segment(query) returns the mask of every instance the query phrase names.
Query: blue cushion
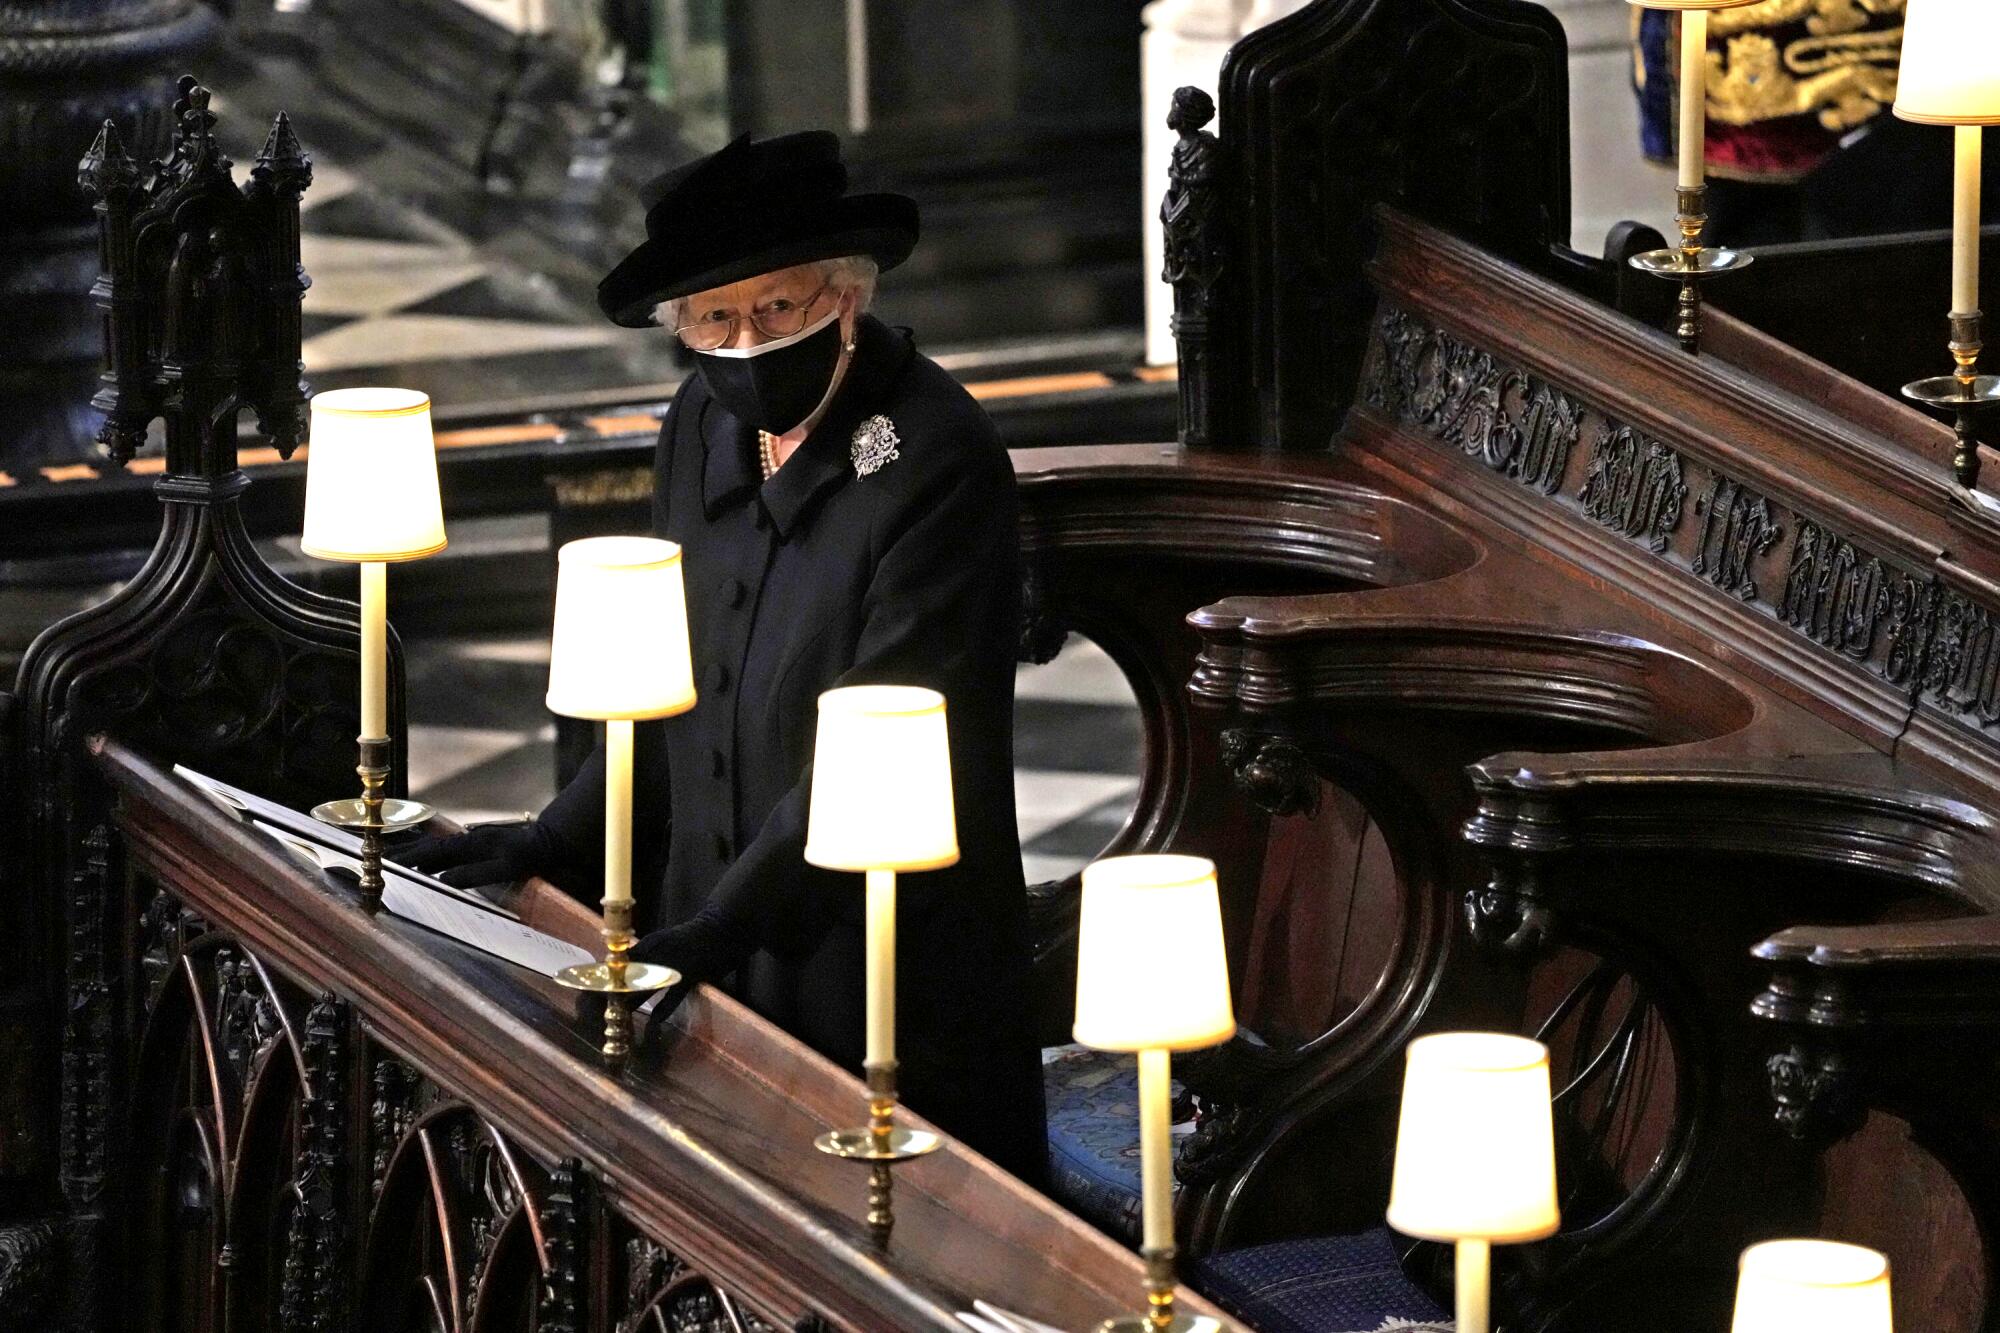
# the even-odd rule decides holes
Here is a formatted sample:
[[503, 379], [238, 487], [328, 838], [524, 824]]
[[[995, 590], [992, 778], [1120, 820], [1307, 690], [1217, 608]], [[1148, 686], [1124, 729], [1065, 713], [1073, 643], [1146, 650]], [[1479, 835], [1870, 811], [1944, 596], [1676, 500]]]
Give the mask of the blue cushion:
[[1404, 1276], [1394, 1235], [1383, 1227], [1355, 1235], [1311, 1238], [1249, 1247], [1184, 1262], [1184, 1279], [1260, 1333], [1385, 1333], [1389, 1330], [1450, 1331], [1453, 1323], [1428, 1295]]
[[1129, 1054], [1108, 1053], [1074, 1045], [1046, 1049], [1043, 1054], [1048, 1123], [1050, 1192], [1079, 1215], [1129, 1243], [1136, 1243], [1141, 1227], [1141, 1172], [1138, 1143], [1136, 1060]]

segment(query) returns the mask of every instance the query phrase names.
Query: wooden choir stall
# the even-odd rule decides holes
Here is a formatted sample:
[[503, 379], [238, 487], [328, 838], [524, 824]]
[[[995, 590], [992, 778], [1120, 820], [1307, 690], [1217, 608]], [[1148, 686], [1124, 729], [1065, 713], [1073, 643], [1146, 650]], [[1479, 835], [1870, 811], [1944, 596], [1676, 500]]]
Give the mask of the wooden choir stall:
[[[1724, 1329], [1744, 1247], [1784, 1235], [1858, 1241], [1890, 1255], [1902, 1329], [2000, 1330], [1993, 1229], [2000, 1224], [2000, 1078], [2000, 522], [1953, 480], [1953, 431], [1892, 396], [1934, 353], [1943, 235], [1783, 253], [1711, 287], [1698, 356], [1674, 339], [1670, 290], [1624, 263], [1661, 238], [1627, 224], [1598, 259], [1570, 250], [1566, 45], [1557, 20], [1525, 0], [1319, 0], [1231, 51], [1216, 108], [1185, 91], [1166, 219], [1180, 352], [1180, 442], [1019, 450], [1028, 661], [1084, 634], [1123, 668], [1144, 718], [1139, 805], [1108, 851], [1194, 852], [1217, 862], [1239, 1034], [1176, 1062], [1175, 1203], [1186, 1312], [1251, 1329], [1352, 1333], [1441, 1320], [1452, 1302], [1450, 1253], [1384, 1228], [1405, 1047], [1420, 1034], [1469, 1028], [1536, 1036], [1553, 1051], [1560, 1232], [1495, 1252], [1494, 1324], [1523, 1333]], [[243, 536], [235, 415], [253, 409], [280, 450], [298, 442], [296, 202], [310, 167], [282, 124], [241, 188], [214, 159], [201, 105], [184, 105], [176, 154], [147, 182], [112, 139], [91, 152], [109, 249], [132, 245], [131, 289], [101, 283], [114, 358], [103, 395], [114, 454], [165, 416], [160, 545], [113, 600], [51, 628], [32, 648], [7, 710], [3, 1038], [16, 1072], [0, 1105], [0, 1328], [250, 1330], [947, 1330], [981, 1298], [1066, 1331], [1130, 1311], [1142, 1286], [1130, 1062], [1071, 1047], [1078, 882], [1032, 887], [1054, 1197], [1042, 1197], [959, 1145], [898, 1168], [894, 1240], [878, 1251], [858, 1216], [859, 1174], [809, 1145], [861, 1099], [860, 1084], [711, 988], [682, 1003], [618, 1073], [597, 1060], [594, 1017], [553, 984], [362, 905], [175, 779], [177, 762], [296, 806], [352, 786], [357, 609], [284, 583]], [[403, 781], [401, 663], [391, 660], [392, 791]], [[1779, 310], [1791, 344], [1747, 320]]]

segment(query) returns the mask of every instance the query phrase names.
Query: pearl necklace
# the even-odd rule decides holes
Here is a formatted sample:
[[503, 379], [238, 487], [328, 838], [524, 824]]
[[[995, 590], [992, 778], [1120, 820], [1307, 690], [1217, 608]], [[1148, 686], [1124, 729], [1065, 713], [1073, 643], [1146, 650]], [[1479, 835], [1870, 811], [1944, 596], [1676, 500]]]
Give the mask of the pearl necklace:
[[759, 430], [760, 462], [763, 479], [768, 482], [779, 468], [780, 462], [777, 456], [778, 437], [767, 431]]

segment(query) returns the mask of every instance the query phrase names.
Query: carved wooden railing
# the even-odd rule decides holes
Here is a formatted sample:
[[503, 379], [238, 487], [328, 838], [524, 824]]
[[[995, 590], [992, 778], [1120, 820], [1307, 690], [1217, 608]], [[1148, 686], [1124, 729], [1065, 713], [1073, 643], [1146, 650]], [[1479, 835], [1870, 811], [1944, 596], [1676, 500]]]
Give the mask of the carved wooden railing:
[[619, 1330], [957, 1329], [954, 1313], [981, 1296], [1061, 1328], [1083, 1328], [1132, 1305], [1142, 1286], [1138, 1260], [955, 1142], [897, 1175], [898, 1228], [886, 1256], [873, 1251], [860, 1218], [861, 1174], [811, 1149], [814, 1132], [853, 1115], [863, 1096], [859, 1083], [713, 990], [700, 990], [673, 1013], [623, 1073], [606, 1073], [568, 991], [387, 915], [369, 915], [345, 886], [305, 873], [276, 847], [131, 751], [98, 741], [98, 764], [118, 799], [115, 821], [91, 833], [76, 896], [108, 904], [78, 951], [105, 944], [133, 999], [69, 1052], [101, 1097], [74, 1102], [64, 1133], [66, 1160], [98, 1171], [109, 1207], [95, 1258], [100, 1310], [145, 1329]]
[[[1496, 1023], [1552, 1037], [1561, 1099], [1566, 1230], [1512, 1258], [1502, 1297], [1524, 1328], [1687, 1327], [1725, 1317], [1736, 1248], [1770, 1234], [1823, 1231], [1884, 1245], [1898, 1264], [1899, 1295], [1934, 1328], [1991, 1328], [1992, 1120], [1975, 1109], [1984, 1070], [1947, 1091], [1949, 1034], [1985, 1031], [1999, 1005], [1990, 964], [2000, 761], [1987, 736], [2000, 695], [1991, 576], [2000, 530], [1949, 500], [1946, 431], [1721, 316], [1698, 362], [1618, 314], [1425, 226], [1385, 214], [1370, 346], [1338, 459], [1315, 467], [1408, 502], [1472, 548], [1474, 558], [1438, 577], [1362, 592], [1227, 599], [1193, 617], [1203, 639], [1193, 690], [1265, 770], [1294, 776], [1264, 788], [1297, 823], [1315, 782], [1342, 788], [1364, 806], [1417, 920], [1393, 979], [1345, 1020], [1350, 1050], [1248, 1116], [1259, 1144], [1230, 1204], [1267, 1217], [1291, 1181], [1336, 1161], [1358, 1224], [1380, 1203], [1399, 1037], [1419, 1028]], [[1823, 1152], [1867, 1103], [1891, 1112], [1852, 1143]], [[1795, 1138], [1802, 1118], [1832, 1129]]]

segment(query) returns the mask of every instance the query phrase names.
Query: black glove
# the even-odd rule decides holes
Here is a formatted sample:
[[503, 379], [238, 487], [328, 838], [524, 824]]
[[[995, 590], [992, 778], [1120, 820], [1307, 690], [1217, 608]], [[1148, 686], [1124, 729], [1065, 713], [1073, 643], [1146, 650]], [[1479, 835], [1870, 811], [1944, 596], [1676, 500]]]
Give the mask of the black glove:
[[426, 836], [393, 859], [456, 887], [467, 888], [497, 884], [514, 884], [547, 870], [557, 862], [552, 835], [536, 820], [475, 826], [460, 833]]
[[644, 1037], [651, 1040], [661, 1024], [697, 984], [718, 981], [734, 970], [738, 962], [718, 926], [698, 916], [689, 921], [647, 934], [635, 944], [630, 954], [635, 960], [669, 966], [681, 974], [681, 978], [649, 1012]]

